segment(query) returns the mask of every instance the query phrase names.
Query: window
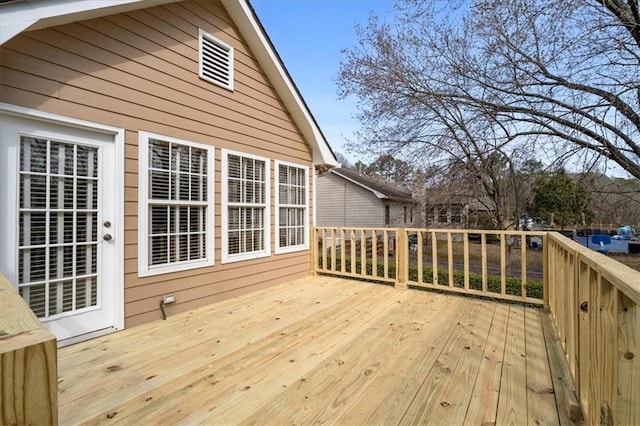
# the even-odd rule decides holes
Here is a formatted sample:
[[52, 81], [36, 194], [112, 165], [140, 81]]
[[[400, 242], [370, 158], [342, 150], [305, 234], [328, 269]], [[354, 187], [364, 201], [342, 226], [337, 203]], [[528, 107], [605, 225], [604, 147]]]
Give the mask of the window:
[[234, 89], [234, 82], [233, 78], [234, 72], [234, 51], [232, 47], [213, 36], [200, 29], [199, 32], [199, 76], [203, 79], [230, 90]]
[[213, 181], [214, 147], [207, 146], [140, 131], [139, 139], [139, 250], [139, 275], [143, 276], [177, 271], [199, 267], [213, 265]]
[[390, 225], [390, 206], [389, 204], [385, 204], [384, 207], [384, 224], [386, 225]]
[[270, 252], [270, 228], [268, 203], [270, 199], [269, 168], [269, 160], [265, 158], [226, 150], [222, 150], [222, 258], [222, 262], [230, 262], [268, 256]]
[[440, 223], [448, 223], [450, 222], [449, 217], [449, 211], [448, 206], [444, 205], [440, 205], [439, 207], [438, 205], [438, 214], [437, 221]]
[[277, 232], [276, 253], [282, 253], [308, 249], [308, 194], [307, 185], [308, 167], [276, 161], [276, 216]]
[[427, 204], [425, 208], [425, 215], [426, 223], [429, 224], [436, 222], [436, 214], [437, 212], [435, 207], [436, 206]]
[[462, 205], [456, 204], [451, 206], [451, 222], [454, 223], [461, 223], [462, 221]]

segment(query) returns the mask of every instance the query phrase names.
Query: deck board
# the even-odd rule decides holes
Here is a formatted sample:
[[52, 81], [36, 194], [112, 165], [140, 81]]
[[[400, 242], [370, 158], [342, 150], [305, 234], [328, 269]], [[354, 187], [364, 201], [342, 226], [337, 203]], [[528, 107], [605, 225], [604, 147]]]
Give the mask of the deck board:
[[496, 424], [522, 425], [527, 424], [528, 412], [522, 407], [528, 407], [527, 401], [526, 352], [526, 343], [523, 308], [515, 306], [510, 306], [506, 341], [499, 397]]
[[497, 304], [485, 345], [473, 388], [470, 404], [467, 408], [464, 424], [469, 425], [483, 424], [496, 424], [497, 407], [499, 398], [503, 364], [505, 342], [509, 311], [509, 305], [503, 304]]
[[527, 382], [528, 424], [533, 425], [545, 425], [560, 424], [555, 397], [553, 393], [553, 386], [548, 357], [545, 346], [541, 320], [540, 316], [534, 311], [528, 309], [525, 313]]
[[301, 424], [318, 423], [341, 424], [465, 424], [558, 423], [539, 310], [478, 299], [413, 290], [399, 291], [391, 287], [322, 276], [301, 279], [123, 331], [59, 350], [59, 424], [100, 423], [129, 424]]
[[[412, 334], [410, 339], [405, 339], [404, 349], [397, 354], [397, 358], [380, 374], [376, 378], [372, 386], [376, 391], [366, 393], [360, 396], [352, 408], [339, 419], [341, 424], [385, 424], [396, 423], [402, 418], [413, 401], [424, 380], [425, 376], [429, 373], [456, 325], [456, 323], [449, 320], [450, 315], [456, 316], [464, 314], [467, 305], [462, 298], [449, 299], [443, 298], [437, 298], [429, 301], [429, 315], [416, 316], [412, 318], [407, 316], [404, 321], [420, 331], [420, 334]], [[377, 391], [384, 388], [384, 392]]]

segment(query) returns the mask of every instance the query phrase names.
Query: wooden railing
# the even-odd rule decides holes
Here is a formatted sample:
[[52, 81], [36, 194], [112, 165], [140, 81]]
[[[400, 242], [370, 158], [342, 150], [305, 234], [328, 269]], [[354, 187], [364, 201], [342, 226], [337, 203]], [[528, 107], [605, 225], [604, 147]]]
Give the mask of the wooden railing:
[[316, 245], [314, 265], [315, 272], [371, 281], [387, 282], [401, 288], [416, 287], [543, 305], [545, 279], [544, 268], [545, 232], [487, 231], [440, 229], [376, 228], [316, 228], [314, 232]]
[[440, 229], [349, 228], [320, 227], [313, 230], [312, 272], [392, 284], [400, 288], [412, 287], [471, 295], [544, 306], [549, 312], [565, 356], [572, 382], [586, 424], [640, 425], [640, 273], [608, 257], [586, 248], [555, 232], [487, 231]]
[[23, 424], [54, 425], [58, 424], [57, 390], [58, 391], [56, 339], [40, 322], [4, 275], [0, 273], [0, 390], [0, 424], [4, 425]]
[[640, 423], [640, 273], [608, 257], [584, 247], [554, 232], [548, 234], [549, 309], [564, 351], [577, 396], [581, 405], [586, 424], [607, 424], [636, 425]]

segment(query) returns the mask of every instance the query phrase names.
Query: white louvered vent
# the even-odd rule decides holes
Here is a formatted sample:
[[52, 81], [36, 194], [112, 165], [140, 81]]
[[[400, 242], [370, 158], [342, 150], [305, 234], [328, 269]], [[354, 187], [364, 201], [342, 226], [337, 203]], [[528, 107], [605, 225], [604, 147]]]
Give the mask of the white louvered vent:
[[204, 79], [227, 89], [233, 90], [233, 65], [234, 59], [233, 48], [220, 40], [201, 30], [199, 32], [199, 45], [200, 49], [199, 56], [199, 76]]

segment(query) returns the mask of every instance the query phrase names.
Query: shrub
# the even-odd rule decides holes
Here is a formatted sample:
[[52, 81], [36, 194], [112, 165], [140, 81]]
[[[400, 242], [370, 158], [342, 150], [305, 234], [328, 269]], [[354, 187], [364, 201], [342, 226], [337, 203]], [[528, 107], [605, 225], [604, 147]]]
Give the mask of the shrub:
[[[532, 298], [543, 299], [543, 284], [540, 280], [532, 279], [528, 279], [526, 285], [527, 296]], [[362, 280], [374, 282], [380, 282], [374, 278], [384, 277], [384, 262], [380, 261], [376, 264], [377, 277], [373, 277], [373, 263], [369, 258], [366, 262], [366, 275], [370, 277]], [[506, 294], [517, 296], [521, 296], [521, 279], [516, 277], [506, 277]], [[489, 293], [501, 293], [501, 277], [498, 275], [487, 275], [487, 289]], [[469, 273], [469, 287], [474, 290], [482, 291], [482, 275], [477, 273]], [[449, 270], [442, 268], [438, 268], [438, 284], [444, 287], [449, 285]], [[351, 273], [351, 257], [345, 257], [345, 271], [342, 271], [341, 258], [336, 258], [336, 271], [340, 272]], [[464, 288], [464, 272], [460, 271], [454, 271], [453, 276], [453, 282], [455, 287]], [[409, 281], [418, 282], [418, 265], [409, 265], [408, 277]], [[433, 269], [430, 265], [423, 267], [423, 278], [424, 282], [431, 282], [433, 275]], [[396, 274], [396, 266], [395, 262], [388, 263], [388, 277], [395, 280]], [[361, 270], [361, 259], [356, 259], [355, 263], [356, 273], [360, 274]], [[331, 265], [331, 258], [327, 257], [327, 265]], [[320, 261], [319, 266], [322, 265]]]

